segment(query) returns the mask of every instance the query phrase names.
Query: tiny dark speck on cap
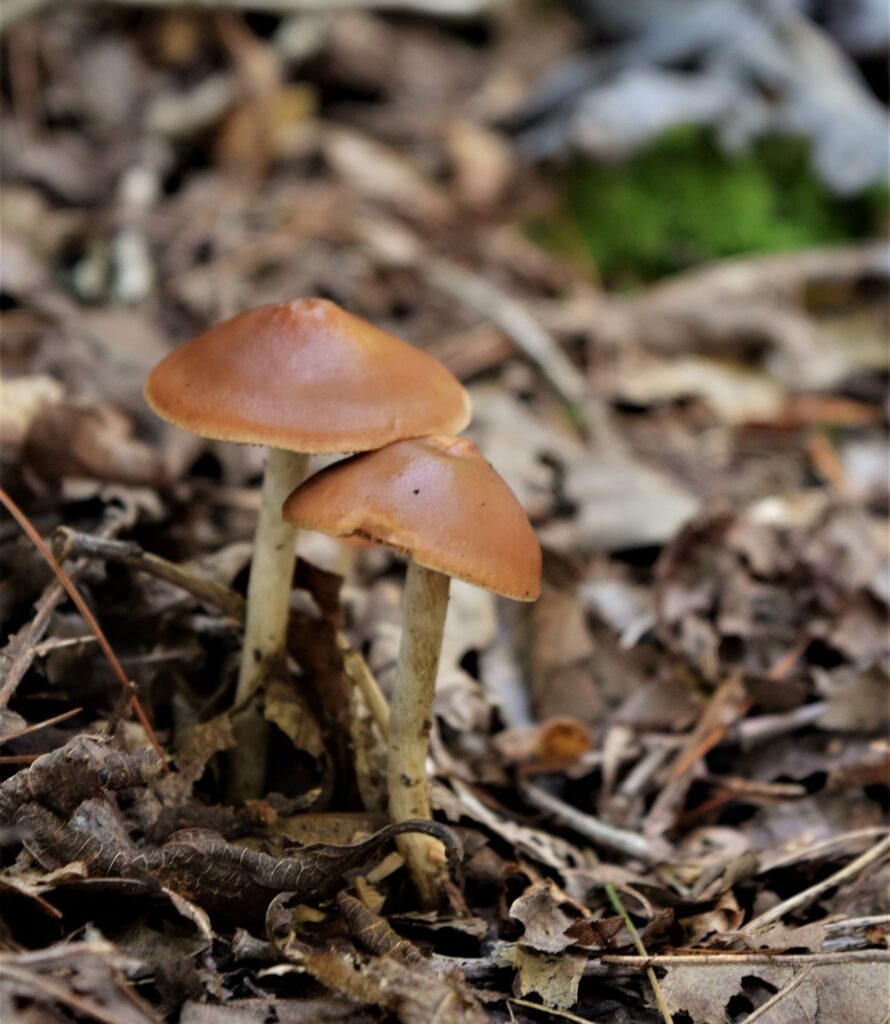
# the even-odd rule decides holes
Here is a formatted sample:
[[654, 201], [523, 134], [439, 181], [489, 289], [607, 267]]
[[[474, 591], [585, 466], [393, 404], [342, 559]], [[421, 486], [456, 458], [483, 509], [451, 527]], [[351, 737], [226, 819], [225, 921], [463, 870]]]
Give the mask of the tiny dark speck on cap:
[[414, 495], [418, 495], [420, 492], [420, 490], [418, 489], [414, 489], [413, 492]]

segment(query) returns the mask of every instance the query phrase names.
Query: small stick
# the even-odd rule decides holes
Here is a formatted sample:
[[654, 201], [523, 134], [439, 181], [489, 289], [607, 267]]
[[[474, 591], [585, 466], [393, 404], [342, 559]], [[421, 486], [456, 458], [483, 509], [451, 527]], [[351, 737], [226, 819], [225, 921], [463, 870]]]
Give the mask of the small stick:
[[525, 783], [521, 788], [521, 793], [528, 802], [544, 812], [561, 819], [569, 827], [597, 845], [612, 849], [651, 864], [659, 858], [652, 844], [644, 837], [636, 833], [609, 825], [593, 816], [580, 811], [532, 783]]
[[846, 918], [841, 920], [830, 922], [826, 925], [827, 931], [847, 931], [876, 926], [883, 926], [890, 925], [890, 914], [880, 914], [855, 918]]
[[389, 706], [371, 670], [363, 656], [351, 646], [344, 634], [338, 632], [337, 641], [343, 660], [344, 670], [350, 680], [360, 692], [383, 739], [388, 740], [390, 712]]
[[53, 544], [60, 561], [73, 556], [85, 556], [123, 564], [169, 583], [191, 594], [199, 600], [218, 608], [233, 618], [242, 618], [244, 613], [244, 599], [231, 588], [210, 576], [189, 570], [183, 566], [143, 550], [136, 542], [101, 538], [62, 526], [57, 529], [53, 537]]
[[600, 958], [602, 963], [611, 966], [624, 966], [639, 972], [650, 966], [692, 966], [713, 967], [744, 964], [754, 966], [796, 966], [841, 964], [855, 961], [864, 962], [890, 962], [890, 950], [871, 949], [840, 952], [830, 952], [799, 954], [786, 954], [754, 953], [745, 951], [716, 953], [657, 954], [644, 957], [628, 955], [605, 955]]
[[[30, 539], [50, 566], [71, 599], [96, 636], [97, 641], [113, 672], [125, 692], [129, 689], [131, 684], [127, 677], [98, 622], [74, 584], [65, 571], [57, 562], [46, 544], [31, 524], [23, 512], [0, 486], [0, 500]], [[169, 768], [156, 735], [137, 695], [133, 693], [129, 704], [135, 712], [155, 752], [168, 773]]]
[[761, 874], [797, 863], [802, 860], [811, 860], [836, 846], [860, 840], [877, 838], [887, 836], [890, 832], [887, 827], [872, 826], [837, 834], [778, 855], [773, 853], [774, 860], [770, 858], [768, 849], [759, 855], [760, 867], [757, 874]]
[[761, 715], [751, 718], [746, 718], [736, 724], [728, 734], [728, 739], [737, 741], [747, 750], [759, 744], [805, 727], [819, 720], [826, 711], [827, 702], [821, 701], [803, 705], [790, 711]]
[[84, 709], [80, 708], [74, 708], [43, 721], [29, 725], [17, 731], [8, 734], [0, 738], [0, 745], [4, 745], [11, 741], [40, 730], [47, 727], [58, 724], [80, 713]]
[[890, 851], [890, 836], [887, 836], [864, 853], [843, 868], [821, 881], [789, 898], [755, 918], [739, 931], [743, 933], [757, 932], [781, 918], [787, 913], [811, 902], [824, 892], [854, 877], [861, 871]]
[[742, 1024], [750, 1024], [759, 1019], [794, 990], [809, 976], [813, 969], [811, 964], [794, 977], [768, 1000], [743, 1020]]
[[585, 405], [589, 391], [585, 378], [564, 353], [556, 341], [520, 303], [488, 281], [450, 262], [442, 260], [428, 260], [421, 263], [431, 284], [495, 322], [539, 369], [563, 401], [580, 415]]
[[517, 997], [510, 997], [507, 1001], [511, 1004], [534, 1010], [546, 1015], [553, 1016], [579, 1024], [589, 1024], [589, 1020], [576, 1015], [566, 1010], [561, 1009], [545, 1004], [537, 1003]]

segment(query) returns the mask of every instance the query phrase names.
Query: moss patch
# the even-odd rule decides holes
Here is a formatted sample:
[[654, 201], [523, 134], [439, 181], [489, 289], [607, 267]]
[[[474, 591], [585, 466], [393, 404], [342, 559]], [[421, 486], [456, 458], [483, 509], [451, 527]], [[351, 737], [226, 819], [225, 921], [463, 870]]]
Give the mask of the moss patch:
[[887, 209], [887, 190], [876, 190], [851, 199], [837, 199], [815, 178], [809, 168], [809, 147], [805, 142], [780, 138], [762, 140], [746, 153], [731, 157], [719, 150], [706, 130], [692, 128], [673, 131], [626, 164], [611, 167], [580, 161], [561, 173], [559, 184], [566, 198], [559, 216], [529, 225], [536, 240], [577, 257], [580, 241], [607, 284], [625, 288], [708, 260], [750, 252], [794, 249], [876, 234]]

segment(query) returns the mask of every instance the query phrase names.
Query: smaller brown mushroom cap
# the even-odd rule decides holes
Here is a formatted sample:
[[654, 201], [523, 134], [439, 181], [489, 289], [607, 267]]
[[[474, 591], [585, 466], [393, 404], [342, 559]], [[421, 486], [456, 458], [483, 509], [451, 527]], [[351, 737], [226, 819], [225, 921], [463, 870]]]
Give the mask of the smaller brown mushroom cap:
[[539, 596], [541, 579], [541, 550], [531, 524], [513, 492], [471, 442], [454, 436], [437, 436], [397, 442], [381, 449], [349, 458], [324, 469], [295, 490], [284, 504], [283, 517], [299, 527], [337, 536], [360, 536], [409, 552], [418, 564], [519, 601], [533, 601]]
[[464, 429], [469, 420], [469, 398], [457, 379], [434, 357], [326, 300], [308, 298], [254, 308], [216, 325], [166, 356], [149, 375], [144, 390], [146, 401], [160, 417], [181, 428], [209, 438], [308, 453], [363, 452], [404, 438]]

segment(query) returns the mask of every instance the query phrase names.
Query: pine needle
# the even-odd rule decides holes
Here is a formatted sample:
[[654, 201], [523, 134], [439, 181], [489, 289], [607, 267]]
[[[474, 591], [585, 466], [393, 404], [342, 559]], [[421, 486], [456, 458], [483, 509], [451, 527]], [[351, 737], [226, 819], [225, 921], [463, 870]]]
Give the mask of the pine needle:
[[128, 678], [95, 617], [65, 570], [57, 561], [44, 541], [25, 514], [1, 486], [0, 500], [47, 562], [74, 604], [92, 630], [104, 655], [127, 697], [128, 704], [135, 712], [155, 752], [164, 765], [165, 770], [169, 771], [163, 751], [146, 713], [134, 691], [134, 685]]
[[[632, 938], [634, 945], [640, 956], [645, 957], [649, 956], [640, 936], [627, 911], [617, 891], [612, 883], [605, 883], [605, 891], [616, 912], [620, 915]], [[665, 1024], [673, 1024], [673, 1018], [667, 1005], [654, 969], [650, 966], [646, 971], [648, 977], [654, 993], [655, 999]]]

